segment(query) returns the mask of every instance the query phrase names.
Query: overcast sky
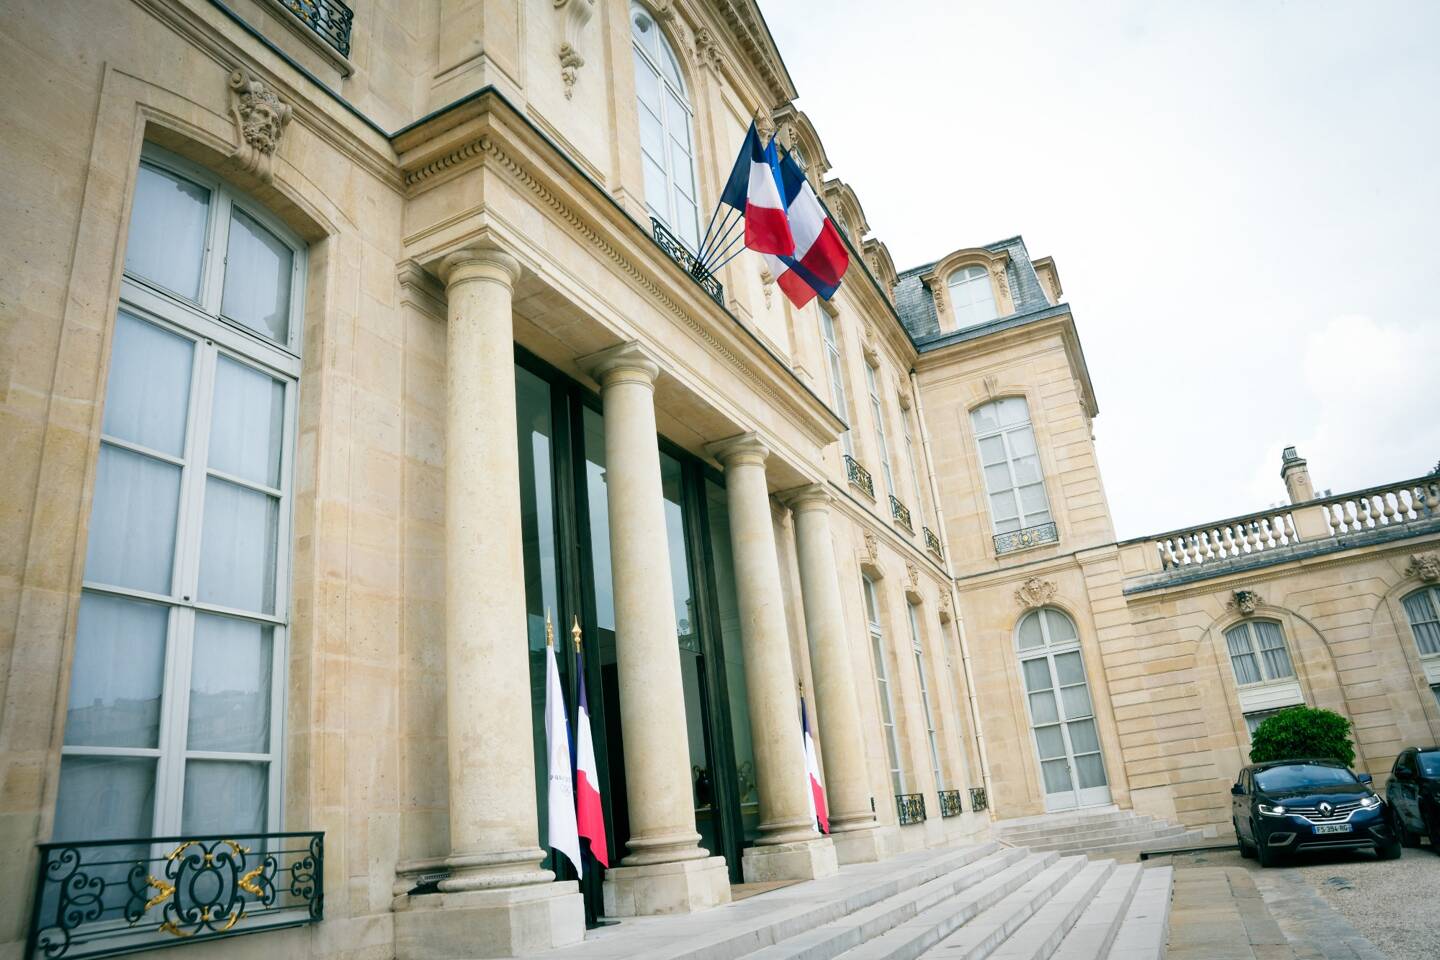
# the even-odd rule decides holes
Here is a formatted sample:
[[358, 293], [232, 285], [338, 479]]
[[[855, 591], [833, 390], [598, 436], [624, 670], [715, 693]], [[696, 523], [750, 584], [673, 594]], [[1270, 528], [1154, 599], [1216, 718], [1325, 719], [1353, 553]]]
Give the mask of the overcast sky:
[[1127, 2], [1123, 0], [884, 0], [760, 0], [765, 15], [837, 175], [855, 188], [872, 229], [903, 270], [949, 252], [1022, 233], [1033, 257], [1054, 256], [1079, 331], [1101, 410], [1095, 429], [1108, 498], [1122, 539], [1263, 509], [1286, 498], [1278, 473], [1282, 447], [1296, 444], [1318, 489], [1346, 491], [1426, 474], [1440, 459], [1440, 67], [1440, 2], [1429, 0]]

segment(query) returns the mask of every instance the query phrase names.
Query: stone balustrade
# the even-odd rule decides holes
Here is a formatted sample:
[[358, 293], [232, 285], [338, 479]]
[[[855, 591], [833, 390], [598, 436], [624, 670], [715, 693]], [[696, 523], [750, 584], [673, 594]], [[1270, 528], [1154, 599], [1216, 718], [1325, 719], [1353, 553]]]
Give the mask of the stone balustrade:
[[1440, 476], [1431, 475], [1397, 484], [1376, 487], [1335, 497], [1319, 498], [1319, 503], [1332, 537], [1416, 523], [1440, 517]]
[[1222, 562], [1299, 542], [1293, 514], [1288, 510], [1273, 509], [1196, 528], [1163, 534], [1154, 539], [1162, 569], [1169, 571], [1185, 567]]

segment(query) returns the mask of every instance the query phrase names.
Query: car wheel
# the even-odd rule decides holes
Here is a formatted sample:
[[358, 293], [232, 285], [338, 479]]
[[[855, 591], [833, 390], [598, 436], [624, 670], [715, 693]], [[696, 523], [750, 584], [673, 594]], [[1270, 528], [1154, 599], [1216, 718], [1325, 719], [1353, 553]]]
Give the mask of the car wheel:
[[1261, 868], [1267, 868], [1279, 865], [1281, 860], [1281, 853], [1258, 839], [1255, 845], [1257, 858]]
[[1405, 847], [1415, 847], [1419, 846], [1419, 839], [1418, 835], [1409, 830], [1402, 816], [1397, 813], [1394, 818], [1394, 822], [1395, 831], [1401, 845]]
[[1388, 843], [1377, 843], [1375, 849], [1377, 858], [1381, 860], [1393, 860], [1402, 857], [1402, 845], [1399, 840], [1395, 840]]
[[1253, 859], [1256, 854], [1256, 849], [1254, 845], [1244, 839], [1239, 830], [1238, 823], [1232, 820], [1232, 825], [1234, 826], [1239, 852], [1243, 859]]
[[1431, 847], [1433, 852], [1440, 854], [1440, 815], [1432, 815], [1428, 823], [1428, 833]]

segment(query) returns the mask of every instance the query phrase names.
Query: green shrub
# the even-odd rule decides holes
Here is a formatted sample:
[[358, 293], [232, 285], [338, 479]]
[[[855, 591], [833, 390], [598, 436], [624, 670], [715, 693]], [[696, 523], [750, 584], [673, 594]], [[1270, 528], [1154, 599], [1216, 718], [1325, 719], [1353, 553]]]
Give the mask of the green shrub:
[[1252, 735], [1251, 763], [1296, 759], [1330, 759], [1352, 766], [1356, 755], [1349, 735], [1351, 724], [1346, 718], [1332, 711], [1301, 706], [1283, 709], [1264, 720]]

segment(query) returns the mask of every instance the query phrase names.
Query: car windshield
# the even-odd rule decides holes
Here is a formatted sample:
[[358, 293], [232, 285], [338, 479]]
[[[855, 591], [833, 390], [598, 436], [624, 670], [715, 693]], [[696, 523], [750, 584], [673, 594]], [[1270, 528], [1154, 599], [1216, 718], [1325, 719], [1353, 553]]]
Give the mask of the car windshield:
[[1314, 787], [1357, 785], [1358, 781], [1347, 768], [1315, 764], [1294, 764], [1266, 769], [1255, 774], [1255, 783], [1262, 790], [1268, 792], [1288, 792]]
[[1422, 776], [1440, 778], [1440, 751], [1420, 752], [1417, 757]]

